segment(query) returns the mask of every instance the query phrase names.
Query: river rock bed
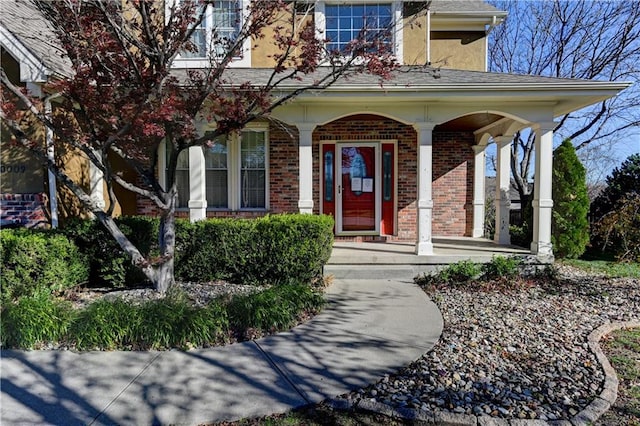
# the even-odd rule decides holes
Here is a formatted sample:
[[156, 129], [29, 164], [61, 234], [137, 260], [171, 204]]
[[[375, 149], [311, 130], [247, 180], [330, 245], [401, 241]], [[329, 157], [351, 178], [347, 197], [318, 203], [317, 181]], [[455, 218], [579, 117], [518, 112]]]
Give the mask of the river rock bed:
[[473, 288], [473, 283], [463, 287], [448, 287], [429, 290], [428, 294], [441, 310], [444, 320], [444, 329], [440, 340], [432, 350], [398, 373], [386, 376], [376, 384], [345, 395], [350, 401], [369, 400], [380, 402], [396, 408], [412, 408], [426, 411], [443, 410], [455, 413], [511, 418], [551, 420], [572, 418], [601, 392], [605, 374], [586, 343], [589, 333], [606, 322], [640, 320], [640, 279], [611, 279], [587, 274], [571, 267], [560, 266], [557, 282], [532, 281], [517, 291], [481, 291]]
[[[235, 295], [244, 295], [261, 291], [270, 287], [251, 285], [235, 284], [224, 281], [214, 281], [210, 282], [176, 282], [176, 290], [182, 292], [193, 305], [201, 307], [213, 300], [220, 297], [231, 297]], [[146, 301], [160, 299], [164, 296], [148, 286], [143, 288], [138, 288], [118, 290], [94, 288], [90, 289], [76, 290], [65, 295], [66, 299], [72, 301], [76, 308], [81, 308], [86, 307], [92, 301], [99, 299], [111, 300], [120, 299], [133, 303], [142, 303]]]

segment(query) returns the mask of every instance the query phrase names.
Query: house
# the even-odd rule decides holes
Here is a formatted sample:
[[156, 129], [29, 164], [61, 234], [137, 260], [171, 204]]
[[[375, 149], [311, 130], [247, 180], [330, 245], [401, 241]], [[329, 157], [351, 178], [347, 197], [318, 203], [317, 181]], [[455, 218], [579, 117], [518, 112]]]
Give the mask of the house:
[[[554, 118], [609, 98], [628, 86], [624, 83], [575, 80], [487, 72], [487, 35], [507, 14], [479, 0], [433, 0], [427, 10], [409, 1], [321, 0], [312, 3], [316, 32], [338, 47], [359, 32], [365, 16], [378, 16], [378, 22], [394, 22], [393, 36], [389, 44], [402, 66], [381, 86], [377, 78], [363, 74], [348, 78], [319, 93], [306, 92], [273, 112], [273, 121], [251, 124], [244, 130], [205, 149], [195, 146], [182, 154], [178, 164], [179, 216], [197, 220], [207, 217], [253, 217], [270, 213], [297, 212], [334, 215], [336, 239], [361, 240], [412, 241], [419, 255], [433, 255], [433, 235], [482, 238], [485, 206], [485, 149], [489, 143], [497, 144], [496, 243], [509, 244], [509, 220], [510, 144], [516, 131], [529, 127], [536, 130], [533, 255], [551, 256], [551, 185]], [[3, 59], [19, 68], [21, 83], [35, 85], [65, 65], [51, 62], [28, 34], [35, 27], [3, 17], [0, 26]], [[228, 70], [229, 78], [260, 83], [268, 79], [273, 63], [268, 36], [251, 46], [249, 42]], [[201, 37], [202, 48], [175, 61], [175, 74], [201, 66], [206, 53], [206, 29], [216, 24], [220, 30], [233, 33], [235, 20], [229, 17], [250, 0], [221, 2], [231, 9], [209, 13], [196, 37]], [[44, 191], [44, 171], [28, 186], [20, 178], [3, 187], [3, 193], [37, 194]], [[118, 200], [123, 214], [154, 214], [153, 206], [124, 192]], [[89, 170], [83, 176], [97, 198], [101, 196], [100, 175]], [[160, 148], [158, 174], [165, 174], [164, 149]], [[2, 8], [20, 9], [23, 5], [2, 2]], [[216, 124], [203, 122], [198, 124], [203, 133]], [[17, 164], [15, 158], [3, 159], [3, 164]], [[296, 82], [282, 90], [294, 90]]]

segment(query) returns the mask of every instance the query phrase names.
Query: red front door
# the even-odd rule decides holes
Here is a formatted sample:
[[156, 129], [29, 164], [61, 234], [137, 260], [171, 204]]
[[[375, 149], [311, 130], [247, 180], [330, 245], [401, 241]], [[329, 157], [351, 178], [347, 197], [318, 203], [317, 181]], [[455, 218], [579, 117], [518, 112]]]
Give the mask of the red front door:
[[351, 143], [349, 144], [338, 144], [338, 174], [339, 180], [338, 185], [338, 209], [337, 216], [338, 232], [379, 233], [379, 184], [378, 144], [368, 143]]

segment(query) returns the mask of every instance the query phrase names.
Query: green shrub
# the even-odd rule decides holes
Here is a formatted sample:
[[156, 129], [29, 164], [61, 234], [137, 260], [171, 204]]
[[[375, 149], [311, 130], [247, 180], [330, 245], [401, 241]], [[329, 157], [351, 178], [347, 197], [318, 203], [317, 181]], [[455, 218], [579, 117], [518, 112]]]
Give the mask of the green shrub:
[[2, 272], [0, 276], [0, 290], [2, 294], [2, 304], [23, 296], [31, 296], [39, 294], [48, 294], [78, 285], [88, 280], [88, 270], [86, 258], [75, 245], [64, 236], [45, 230], [37, 230], [20, 229], [18, 230], [1, 230], [0, 235], [0, 257], [2, 261]]
[[511, 244], [521, 247], [527, 248], [530, 246], [532, 233], [529, 228], [528, 222], [523, 222], [522, 226], [514, 225], [510, 225], [509, 230], [510, 230]]
[[577, 156], [570, 140], [566, 140], [554, 151], [553, 166], [553, 184], [552, 189], [554, 204], [552, 216], [552, 243], [555, 256], [561, 258], [576, 258], [583, 254], [589, 241], [589, 225], [588, 221], [589, 203], [586, 182], [586, 171]]
[[321, 276], [323, 267], [329, 259], [333, 243], [333, 219], [329, 216], [297, 214], [298, 215], [280, 215], [268, 216], [257, 221], [256, 226], [259, 253], [261, 254], [261, 260], [255, 273], [263, 273], [266, 281], [276, 282], [292, 280], [304, 282]]
[[283, 330], [294, 324], [300, 314], [304, 311], [311, 311], [315, 312], [323, 306], [324, 302], [322, 295], [315, 292], [306, 285], [287, 284], [279, 286], [272, 287], [259, 293], [234, 296], [227, 307], [230, 324], [234, 327], [241, 330], [256, 329], [271, 331]]
[[138, 305], [118, 299], [96, 301], [80, 313], [71, 328], [69, 340], [75, 343], [78, 349], [120, 349], [124, 348], [137, 349], [166, 349], [175, 347], [186, 349], [196, 346], [208, 346], [223, 342], [227, 337], [228, 323], [226, 309], [215, 300], [203, 308], [191, 306], [186, 298], [178, 294], [173, 294], [162, 299], [149, 301]]
[[75, 343], [76, 347], [81, 350], [104, 349], [109, 350], [125, 348], [136, 343], [136, 330], [141, 321], [138, 310], [129, 303], [121, 300], [115, 300], [111, 301], [102, 299], [94, 302], [80, 312], [70, 328], [69, 340]]
[[322, 267], [328, 260], [332, 249], [333, 239], [333, 220], [330, 216], [307, 215], [273, 215], [251, 220], [241, 219], [211, 219], [192, 224], [179, 220], [177, 224], [177, 239], [176, 278], [186, 281], [208, 281], [220, 279], [244, 283], [282, 283], [290, 280], [306, 282], [322, 274]]
[[448, 284], [465, 283], [477, 277], [481, 274], [481, 266], [469, 260], [463, 260], [446, 266], [435, 275], [435, 279], [441, 283]]
[[[138, 284], [145, 281], [145, 277], [140, 270], [131, 264], [130, 256], [124, 253], [108, 231], [96, 220], [73, 219], [67, 222], [61, 232], [75, 242], [82, 252], [86, 254], [89, 260], [90, 272], [90, 280], [93, 285], [119, 288]], [[157, 250], [158, 220], [154, 218], [138, 216], [116, 218], [115, 220], [121, 230], [144, 255], [150, 254]]]
[[233, 219], [210, 219], [193, 223], [181, 220], [176, 222], [176, 257], [175, 270], [176, 278], [185, 281], [198, 281], [227, 280], [235, 282], [243, 282], [243, 272], [247, 272], [245, 282], [251, 282], [253, 274], [251, 268], [258, 258], [258, 254], [255, 245], [254, 230], [255, 222], [251, 220]]
[[614, 255], [618, 261], [625, 262], [640, 262], [640, 193], [630, 193], [620, 199], [615, 207], [601, 218], [594, 226], [594, 232], [601, 244], [602, 250]]
[[517, 277], [519, 274], [520, 259], [513, 257], [493, 256], [491, 261], [482, 265], [483, 278], [490, 280], [499, 279], [512, 279]]
[[592, 221], [598, 221], [609, 212], [617, 208], [621, 199], [633, 193], [639, 194], [640, 190], [640, 153], [630, 155], [619, 168], [615, 168], [611, 174], [606, 177], [606, 187], [596, 198], [591, 205], [590, 213]]
[[190, 347], [217, 343], [222, 340], [228, 327], [228, 322], [226, 318], [226, 312], [213, 301], [206, 309], [191, 306], [186, 298], [179, 295], [173, 295], [162, 299], [147, 302], [139, 307], [142, 320], [139, 332], [139, 342], [144, 348], [155, 349], [165, 349], [175, 347], [186, 349]]
[[3, 305], [0, 317], [2, 346], [24, 349], [32, 349], [37, 348], [47, 343], [55, 343], [63, 340], [73, 319], [73, 311], [70, 304], [58, 301], [48, 296], [23, 296], [16, 302], [10, 302]]

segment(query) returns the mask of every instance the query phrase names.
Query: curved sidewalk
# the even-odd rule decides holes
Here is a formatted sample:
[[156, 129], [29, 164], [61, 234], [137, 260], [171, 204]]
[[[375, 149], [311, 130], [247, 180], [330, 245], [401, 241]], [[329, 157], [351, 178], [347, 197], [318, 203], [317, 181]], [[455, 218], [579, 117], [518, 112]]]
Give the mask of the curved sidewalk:
[[257, 340], [217, 348], [188, 351], [130, 352], [2, 351], [1, 376], [0, 422], [4, 425], [25, 424], [118, 424], [123, 425], [164, 424], [197, 424], [277, 413], [339, 395], [374, 382], [382, 376], [408, 364], [433, 347], [442, 332], [442, 316], [433, 302], [414, 283], [395, 280], [336, 280], [327, 290], [328, 306], [320, 315], [291, 331]]

